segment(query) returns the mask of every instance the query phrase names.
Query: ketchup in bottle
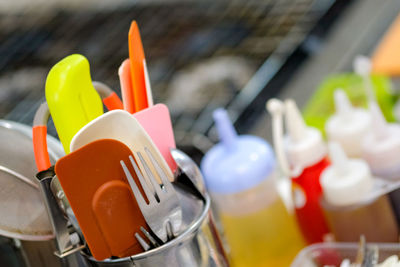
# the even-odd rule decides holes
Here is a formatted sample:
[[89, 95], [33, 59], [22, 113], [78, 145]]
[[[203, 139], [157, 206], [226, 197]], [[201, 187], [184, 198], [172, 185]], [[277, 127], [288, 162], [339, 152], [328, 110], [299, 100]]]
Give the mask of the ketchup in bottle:
[[320, 184], [320, 176], [323, 170], [330, 164], [327, 158], [325, 156], [324, 158], [312, 166], [306, 167], [300, 175], [292, 178], [292, 188], [295, 211], [299, 226], [302, 231], [304, 237], [308, 243], [313, 243], [322, 242], [325, 234], [330, 233], [324, 217], [323, 212], [320, 206], [319, 201], [322, 194], [322, 190]]
[[[284, 104], [275, 98], [267, 102], [267, 108], [273, 117], [273, 126], [274, 144], [277, 156], [282, 170], [287, 176], [292, 178], [292, 190], [295, 214], [301, 231], [304, 237], [308, 243], [315, 243], [324, 241], [324, 236], [330, 232], [320, 205], [320, 199], [322, 195], [322, 191], [320, 183], [320, 177], [325, 168], [330, 165], [327, 155], [327, 150], [322, 138], [321, 134], [317, 129], [306, 126], [298, 108], [293, 100], [286, 100]], [[283, 139], [282, 128], [282, 116], [285, 111], [285, 122], [287, 130], [287, 135]]]

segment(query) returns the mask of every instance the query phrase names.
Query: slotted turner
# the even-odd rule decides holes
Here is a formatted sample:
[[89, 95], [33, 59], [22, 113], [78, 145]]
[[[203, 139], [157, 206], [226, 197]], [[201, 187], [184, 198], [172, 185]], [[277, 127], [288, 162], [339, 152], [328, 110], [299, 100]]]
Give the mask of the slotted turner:
[[[149, 149], [161, 166], [170, 181], [173, 181], [173, 175], [171, 170], [153, 142], [138, 120], [127, 111], [119, 110], [114, 110], [106, 113], [92, 121], [80, 130], [74, 137], [71, 142], [71, 151], [74, 151], [87, 144], [95, 140], [108, 138], [118, 140], [126, 145], [134, 152], [141, 152], [146, 158], [145, 147]], [[136, 160], [142, 170], [143, 168], [138, 157]], [[154, 168], [151, 168], [154, 174], [156, 173]], [[151, 128], [150, 121], [146, 121]], [[158, 123], [153, 120], [154, 125]]]
[[[148, 204], [145, 200], [130, 172], [122, 159], [120, 162], [122, 167], [141, 210], [143, 215], [145, 218], [147, 223], [152, 230], [163, 242], [167, 242], [171, 238], [177, 235], [182, 222], [182, 211], [177, 194], [171, 183], [157, 161], [154, 158], [151, 152], [145, 147], [145, 152], [150, 161], [147, 163], [140, 151], [136, 153], [144, 169], [140, 170], [132, 156], [129, 157], [130, 164], [132, 165], [148, 200]], [[150, 189], [144, 177], [145, 175], [149, 181], [150, 180], [152, 189]], [[156, 180], [156, 175], [162, 180], [162, 187]], [[149, 165], [152, 165], [156, 171], [155, 173], [151, 171]]]

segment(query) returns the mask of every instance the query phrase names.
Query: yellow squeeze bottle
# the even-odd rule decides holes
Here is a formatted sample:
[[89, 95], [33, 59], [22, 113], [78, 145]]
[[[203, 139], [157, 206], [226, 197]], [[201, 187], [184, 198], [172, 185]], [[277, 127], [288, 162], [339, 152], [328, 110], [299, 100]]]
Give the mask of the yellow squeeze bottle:
[[100, 97], [93, 86], [90, 74], [89, 63], [87, 59], [82, 55], [74, 54], [65, 58], [52, 67], [47, 77], [45, 91], [47, 103], [59, 137], [66, 153], [70, 153], [70, 142], [74, 135], [84, 126], [92, 120], [103, 114], [103, 105]]
[[261, 138], [247, 135], [237, 136], [225, 110], [219, 109], [214, 112], [214, 117], [221, 142], [213, 147], [204, 157], [201, 166], [208, 190], [217, 208], [230, 251], [231, 265], [236, 267], [249, 266], [255, 267], [262, 266], [273, 266], [282, 267], [289, 266], [296, 255], [305, 244], [296, 224], [294, 217], [288, 212], [277, 191], [275, 175], [275, 159], [270, 145]]

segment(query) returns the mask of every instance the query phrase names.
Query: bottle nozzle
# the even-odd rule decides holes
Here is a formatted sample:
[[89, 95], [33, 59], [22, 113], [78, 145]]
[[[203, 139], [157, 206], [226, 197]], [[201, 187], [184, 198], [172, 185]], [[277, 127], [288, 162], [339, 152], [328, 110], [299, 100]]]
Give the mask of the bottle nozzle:
[[284, 174], [291, 177], [291, 172], [285, 151], [283, 137], [283, 126], [282, 119], [284, 112], [284, 106], [283, 102], [277, 99], [270, 99], [266, 104], [267, 111], [271, 114], [272, 118], [272, 122], [273, 140], [276, 154], [281, 168]]
[[285, 100], [286, 114], [285, 120], [288, 133], [291, 139], [294, 143], [296, 143], [300, 141], [304, 138], [306, 131], [306, 126], [302, 116], [294, 100], [291, 99]]
[[216, 126], [219, 137], [224, 146], [228, 149], [231, 149], [234, 145], [235, 141], [237, 137], [237, 134], [229, 118], [229, 116], [226, 110], [222, 108], [218, 108], [220, 109], [217, 109], [213, 112], [213, 116]]
[[365, 88], [365, 92], [369, 101], [376, 101], [375, 99], [375, 95], [373, 89], [373, 85], [371, 80], [370, 77], [372, 66], [370, 59], [368, 57], [361, 55], [357, 55], [359, 56], [356, 56], [353, 62], [353, 68], [356, 74], [360, 75], [362, 77], [364, 86]]
[[363, 76], [368, 76], [370, 73], [372, 68], [370, 59], [368, 57], [361, 55], [357, 55], [359, 56], [356, 56], [353, 62], [353, 66], [354, 70], [358, 75]]
[[282, 116], [284, 112], [284, 107], [282, 101], [281, 101], [277, 99], [271, 99], [267, 101], [266, 106], [267, 111], [272, 115], [276, 114], [277, 115]]
[[337, 172], [338, 176], [346, 174], [348, 171], [348, 160], [349, 160], [341, 146], [338, 143], [334, 142], [330, 142], [328, 146], [329, 146], [329, 156], [331, 160], [332, 164], [332, 166], [336, 172]]
[[332, 164], [321, 173], [320, 180], [324, 196], [328, 203], [336, 206], [351, 205], [364, 201], [366, 196], [368, 196], [372, 188], [373, 182], [372, 176], [368, 164], [364, 161], [360, 159], [349, 159], [340, 145], [334, 142], [329, 142], [329, 156]]
[[376, 102], [370, 102], [369, 107], [371, 115], [372, 121], [372, 125], [374, 125], [373, 130], [374, 135], [377, 139], [384, 138], [386, 137], [387, 133], [387, 123], [385, 117], [384, 117], [380, 108]]
[[346, 120], [352, 112], [353, 111], [353, 107], [345, 92], [341, 89], [336, 89], [334, 93], [334, 99], [336, 112], [339, 117], [341, 117], [341, 119]]

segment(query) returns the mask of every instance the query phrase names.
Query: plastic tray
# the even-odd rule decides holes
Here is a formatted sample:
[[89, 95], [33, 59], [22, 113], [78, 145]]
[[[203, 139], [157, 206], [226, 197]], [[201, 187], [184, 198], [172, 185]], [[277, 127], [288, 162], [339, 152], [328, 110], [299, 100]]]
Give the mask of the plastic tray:
[[[319, 243], [307, 247], [300, 251], [291, 265], [291, 267], [323, 267], [324, 265], [335, 266], [339, 267], [341, 262], [346, 258], [352, 261], [355, 261], [359, 245], [358, 243]], [[400, 244], [392, 243], [368, 243], [367, 246], [377, 245], [379, 249], [379, 262], [383, 261], [391, 255], [400, 254]]]

